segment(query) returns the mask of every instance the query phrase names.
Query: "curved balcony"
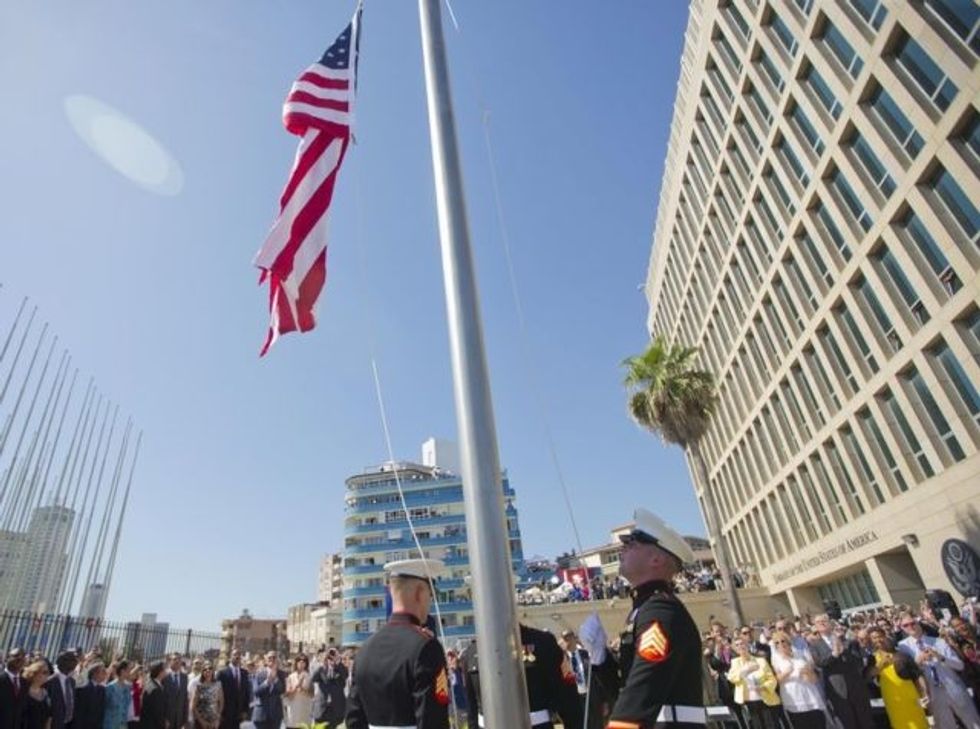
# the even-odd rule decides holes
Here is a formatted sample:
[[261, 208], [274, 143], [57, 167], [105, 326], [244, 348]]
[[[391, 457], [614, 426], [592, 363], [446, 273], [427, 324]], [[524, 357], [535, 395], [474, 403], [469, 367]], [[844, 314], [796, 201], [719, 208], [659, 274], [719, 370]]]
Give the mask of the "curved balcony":
[[[462, 502], [462, 493], [460, 488], [449, 487], [442, 493], [425, 496], [421, 496], [416, 493], [405, 493], [405, 502], [409, 507], [456, 503]], [[345, 506], [345, 514], [382, 512], [401, 508], [401, 501], [397, 500], [375, 503], [369, 502]]]
[[[352, 525], [345, 525], [344, 536], [350, 535], [374, 532], [383, 532], [396, 529], [408, 529], [407, 519], [395, 522]], [[441, 516], [413, 519], [412, 523], [418, 528], [451, 524], [465, 524], [465, 514], [456, 514]]]
[[[387, 609], [383, 606], [374, 608], [364, 608], [344, 609], [342, 616], [342, 621], [346, 622], [357, 620], [376, 618], [386, 618], [387, 614]], [[473, 605], [471, 601], [455, 601], [438, 603], [440, 611], [443, 615], [452, 613], [472, 611]], [[434, 607], [432, 612], [435, 613]]]
[[387, 612], [385, 606], [377, 608], [360, 608], [349, 610], [344, 610], [342, 616], [342, 620], [346, 621], [373, 618], [386, 618]]
[[[415, 549], [415, 542], [412, 538], [395, 540], [376, 543], [345, 546], [344, 550], [345, 554], [360, 554], [374, 552], [381, 552], [404, 549]], [[425, 547], [432, 546], [461, 545], [466, 543], [466, 534], [457, 534], [450, 536], [420, 538], [419, 542]]]
[[344, 566], [343, 569], [345, 575], [356, 574], [370, 574], [374, 573], [381, 574], [383, 571], [383, 564], [374, 564], [372, 565]]
[[[344, 588], [343, 592], [344, 598], [351, 598], [382, 595], [385, 593], [385, 585], [377, 585], [375, 586], [368, 586]], [[465, 580], [461, 578], [456, 578], [452, 579], [436, 579], [436, 587], [441, 590], [458, 589], [465, 586]]]
[[375, 586], [351, 588], [344, 588], [342, 592], [345, 598], [354, 598], [359, 597], [383, 595], [385, 590], [384, 584], [383, 585]]

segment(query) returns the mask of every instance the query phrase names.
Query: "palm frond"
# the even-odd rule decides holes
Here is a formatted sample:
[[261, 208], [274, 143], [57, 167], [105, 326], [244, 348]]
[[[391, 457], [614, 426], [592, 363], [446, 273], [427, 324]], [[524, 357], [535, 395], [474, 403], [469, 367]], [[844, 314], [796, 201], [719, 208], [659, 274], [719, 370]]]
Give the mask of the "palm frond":
[[697, 368], [698, 349], [677, 344], [671, 346], [663, 335], [657, 335], [643, 353], [624, 359], [622, 364], [626, 371], [624, 382], [628, 391], [628, 408], [630, 416], [641, 426], [657, 433], [666, 441], [684, 446], [699, 439], [707, 429], [715, 409], [717, 398], [714, 377], [710, 372]]

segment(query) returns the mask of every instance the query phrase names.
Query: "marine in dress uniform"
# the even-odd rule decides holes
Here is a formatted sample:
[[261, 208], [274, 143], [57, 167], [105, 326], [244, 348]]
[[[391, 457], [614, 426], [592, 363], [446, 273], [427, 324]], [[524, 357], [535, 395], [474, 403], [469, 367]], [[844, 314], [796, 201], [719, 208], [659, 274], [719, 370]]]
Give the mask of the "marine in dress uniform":
[[706, 723], [702, 691], [701, 639], [695, 622], [673, 591], [672, 578], [685, 562], [693, 562], [693, 552], [680, 535], [649, 511], [638, 508], [634, 514], [635, 528], [624, 537], [620, 563], [620, 572], [633, 586], [633, 606], [622, 634], [618, 661], [606, 649], [607, 638], [597, 615], [593, 614], [582, 626], [579, 636], [589, 652], [593, 669], [609, 693], [619, 692], [606, 729], [650, 729], [654, 727], [703, 729]]
[[448, 729], [450, 696], [445, 654], [441, 645], [423, 625], [427, 617], [432, 596], [429, 579], [442, 571], [442, 563], [437, 560], [414, 559], [385, 564], [391, 592], [393, 611], [388, 623], [366, 641], [357, 653], [352, 676], [345, 722], [346, 729]]
[[[568, 658], [552, 634], [520, 624], [520, 632], [530, 711], [530, 724], [535, 729], [552, 729], [552, 710], [558, 713], [565, 729], [582, 729], [583, 711], [577, 690], [575, 676]], [[478, 660], [478, 648], [474, 642], [464, 654], [469, 728], [484, 727], [480, 698]]]

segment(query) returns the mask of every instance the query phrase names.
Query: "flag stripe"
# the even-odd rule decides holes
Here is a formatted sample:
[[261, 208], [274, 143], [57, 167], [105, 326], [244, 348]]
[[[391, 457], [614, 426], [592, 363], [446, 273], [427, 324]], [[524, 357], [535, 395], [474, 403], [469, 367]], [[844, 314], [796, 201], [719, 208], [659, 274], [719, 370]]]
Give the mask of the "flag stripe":
[[330, 99], [348, 101], [350, 96], [346, 83], [343, 89], [324, 88], [308, 82], [295, 82], [291, 88], [290, 94], [300, 91], [304, 91], [315, 97], [323, 99]]
[[298, 104], [313, 106], [318, 108], [331, 110], [345, 113], [349, 111], [349, 105], [346, 100], [342, 101], [336, 99], [322, 98], [301, 90], [295, 90], [290, 95], [287, 100], [288, 107], [293, 108]]
[[349, 123], [349, 116], [348, 112], [322, 108], [301, 102], [289, 102], [285, 105], [283, 117], [287, 123], [289, 118], [297, 114], [306, 117], [308, 126], [316, 126], [321, 122], [327, 122], [346, 127]]
[[301, 82], [309, 82], [327, 88], [345, 88], [349, 83], [353, 76], [348, 69], [331, 69], [321, 64], [317, 63], [310, 66], [304, 72], [297, 80]]

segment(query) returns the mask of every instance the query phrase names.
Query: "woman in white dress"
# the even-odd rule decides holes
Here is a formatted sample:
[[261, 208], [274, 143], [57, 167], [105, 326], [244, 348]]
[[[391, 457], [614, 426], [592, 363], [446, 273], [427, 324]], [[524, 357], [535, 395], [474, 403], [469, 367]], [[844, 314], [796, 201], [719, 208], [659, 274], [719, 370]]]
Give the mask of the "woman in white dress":
[[283, 700], [285, 711], [285, 721], [287, 729], [294, 729], [311, 722], [313, 696], [314, 692], [311, 676], [309, 670], [309, 662], [306, 656], [300, 655], [294, 660], [294, 671], [287, 677], [285, 693]]
[[783, 707], [789, 717], [794, 729], [826, 729], [826, 706], [818, 684], [818, 674], [809, 654], [794, 653], [789, 635], [781, 631], [776, 631], [773, 635], [770, 643], [772, 647], [771, 663], [778, 682]]

